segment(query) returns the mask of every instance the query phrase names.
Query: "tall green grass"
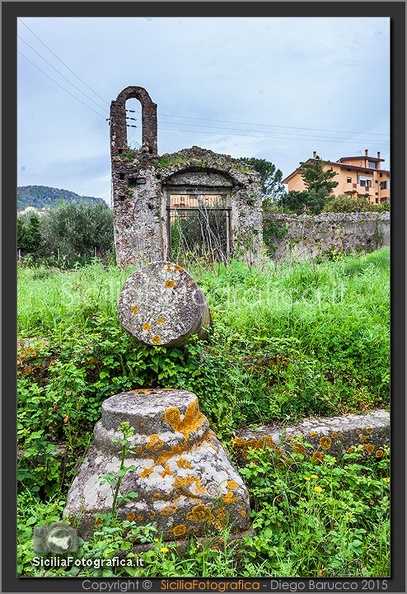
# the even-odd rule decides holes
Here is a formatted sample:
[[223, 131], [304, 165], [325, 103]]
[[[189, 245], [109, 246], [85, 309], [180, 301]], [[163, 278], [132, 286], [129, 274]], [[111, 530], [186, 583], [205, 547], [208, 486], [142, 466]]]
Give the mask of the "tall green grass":
[[28, 345], [26, 339], [43, 338], [60, 363], [74, 361], [78, 370], [93, 357], [105, 368], [95, 370], [107, 380], [98, 383], [89, 371], [84, 381], [90, 397], [99, 401], [109, 392], [127, 389], [130, 379], [140, 388], [144, 382], [155, 387], [178, 387], [194, 390], [200, 398], [201, 406], [220, 433], [233, 430], [239, 423], [296, 420], [307, 415], [358, 412], [377, 406], [387, 406], [389, 395], [389, 249], [384, 248], [366, 255], [344, 257], [322, 263], [307, 262], [283, 264], [270, 261], [261, 269], [248, 267], [234, 260], [229, 266], [216, 265], [209, 270], [195, 268], [190, 271], [202, 288], [208, 300], [212, 317], [210, 335], [207, 343], [198, 343], [192, 338], [184, 349], [168, 349], [139, 345], [121, 327], [117, 319], [116, 306], [120, 290], [131, 271], [97, 264], [69, 272], [23, 268], [19, 270], [18, 328], [23, 347]]
[[[112, 394], [139, 387], [171, 387], [191, 390], [199, 396], [200, 407], [227, 448], [234, 431], [241, 426], [271, 423], [289, 424], [311, 415], [335, 415], [389, 405], [389, 360], [390, 280], [389, 250], [385, 248], [366, 255], [346, 256], [327, 262], [275, 263], [269, 260], [260, 268], [248, 267], [237, 261], [208, 268], [195, 264], [189, 269], [209, 301], [212, 322], [208, 339], [200, 342], [193, 336], [183, 348], [151, 347], [139, 344], [120, 326], [115, 309], [120, 291], [131, 271], [96, 263], [70, 271], [41, 268], [18, 268], [18, 444], [21, 451], [19, 469], [21, 529], [19, 539], [20, 572], [26, 576], [63, 575], [65, 570], [32, 569], [31, 527], [41, 521], [53, 521], [59, 518], [67, 491], [91, 439], [93, 427], [100, 415], [102, 402]], [[254, 537], [247, 540], [242, 558], [229, 546], [214, 551], [193, 543], [184, 557], [158, 540], [150, 557], [149, 570], [136, 570], [134, 575], [278, 576], [384, 576], [389, 574], [389, 541], [388, 454], [378, 463], [365, 468], [362, 451], [341, 462], [327, 459], [325, 466], [316, 467], [298, 457], [287, 465], [259, 453], [244, 474], [252, 500]], [[95, 541], [85, 545], [82, 554], [90, 557], [100, 552], [101, 543]], [[63, 445], [63, 455], [54, 456], [54, 448]]]

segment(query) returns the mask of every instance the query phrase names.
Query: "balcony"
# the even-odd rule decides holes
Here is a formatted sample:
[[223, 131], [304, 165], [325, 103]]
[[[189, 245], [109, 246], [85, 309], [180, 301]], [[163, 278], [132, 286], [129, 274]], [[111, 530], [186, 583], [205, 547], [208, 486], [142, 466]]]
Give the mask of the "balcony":
[[355, 183], [344, 183], [342, 187], [342, 193], [347, 194], [354, 194], [357, 190], [357, 184]]
[[358, 196], [371, 197], [375, 196], [374, 188], [360, 185], [355, 183], [344, 183], [342, 187], [342, 193], [346, 194], [350, 194], [352, 195], [356, 193]]

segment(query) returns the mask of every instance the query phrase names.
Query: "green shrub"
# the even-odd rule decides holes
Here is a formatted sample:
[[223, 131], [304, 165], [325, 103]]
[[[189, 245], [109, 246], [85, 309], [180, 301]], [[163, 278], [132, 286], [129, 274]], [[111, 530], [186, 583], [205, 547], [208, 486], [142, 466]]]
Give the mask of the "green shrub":
[[111, 395], [133, 389], [149, 387], [187, 389], [197, 394], [201, 409], [220, 439], [227, 445], [230, 436], [241, 425], [295, 422], [312, 415], [333, 415], [358, 412], [389, 405], [389, 249], [384, 248], [363, 256], [342, 256], [331, 262], [280, 264], [269, 262], [263, 269], [246, 267], [242, 262], [232, 261], [229, 266], [216, 264], [210, 269], [190, 270], [208, 299], [212, 320], [208, 339], [201, 342], [192, 336], [183, 348], [154, 347], [140, 344], [120, 326], [116, 311], [118, 295], [129, 273], [114, 266], [106, 268], [99, 263], [80, 269], [63, 272], [53, 269], [20, 269], [19, 276], [18, 328], [19, 447], [21, 451], [19, 471], [22, 487], [28, 487], [45, 499], [59, 489], [66, 490], [74, 474], [76, 458], [80, 459], [91, 438], [94, 424], [100, 417], [102, 402]]
[[361, 197], [355, 198], [345, 195], [340, 195], [329, 200], [322, 209], [322, 212], [335, 212], [339, 213], [354, 212], [383, 212], [390, 211], [390, 202], [385, 202], [378, 204], [373, 204], [366, 198]]

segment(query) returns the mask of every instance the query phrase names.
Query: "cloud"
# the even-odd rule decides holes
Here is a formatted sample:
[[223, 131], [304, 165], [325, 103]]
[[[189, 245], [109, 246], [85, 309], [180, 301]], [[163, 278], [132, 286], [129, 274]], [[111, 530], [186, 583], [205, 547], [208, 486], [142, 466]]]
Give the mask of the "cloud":
[[[270, 160], [286, 174], [314, 151], [331, 159], [369, 147], [372, 153], [380, 150], [389, 167], [389, 139], [384, 136], [389, 130], [389, 18], [177, 18], [22, 18], [20, 19], [63, 61], [58, 60], [22, 23], [18, 33], [89, 98], [85, 97], [21, 42], [21, 51], [56, 81], [51, 81], [32, 64], [20, 57], [18, 74], [19, 184], [39, 183], [64, 187], [85, 195], [94, 186], [106, 200], [110, 195], [110, 169], [108, 116], [110, 103], [126, 85], [144, 86], [158, 106], [158, 152], [173, 152], [196, 144], [234, 156], [255, 156]], [[138, 129], [129, 128], [128, 140], [137, 144], [141, 139], [140, 104], [134, 99]], [[340, 135], [341, 130], [354, 133]]]

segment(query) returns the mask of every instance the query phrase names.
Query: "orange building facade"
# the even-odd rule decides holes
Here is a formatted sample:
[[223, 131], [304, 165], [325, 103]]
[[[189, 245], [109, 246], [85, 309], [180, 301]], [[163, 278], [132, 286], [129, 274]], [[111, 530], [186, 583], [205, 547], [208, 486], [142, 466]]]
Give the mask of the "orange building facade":
[[[381, 163], [385, 160], [380, 158], [380, 152], [378, 152], [376, 157], [370, 156], [366, 148], [364, 156], [346, 157], [342, 157], [336, 162], [327, 161], [324, 167], [324, 171], [332, 169], [337, 175], [331, 180], [339, 183], [333, 190], [334, 196], [347, 195], [354, 198], [361, 197], [365, 197], [373, 204], [378, 204], [384, 202], [390, 201], [390, 171], [381, 168]], [[286, 177], [282, 182], [288, 186], [288, 191], [303, 191], [306, 189], [300, 173], [300, 168], [298, 168]], [[307, 163], [318, 160], [315, 150], [312, 158], [308, 159]]]

